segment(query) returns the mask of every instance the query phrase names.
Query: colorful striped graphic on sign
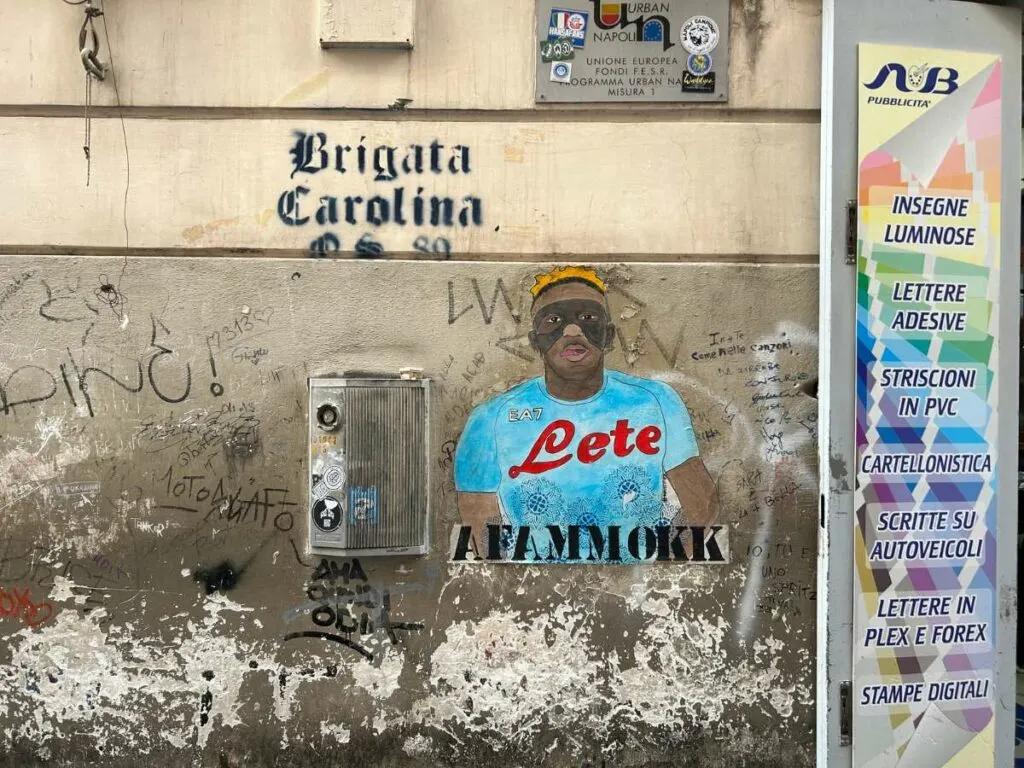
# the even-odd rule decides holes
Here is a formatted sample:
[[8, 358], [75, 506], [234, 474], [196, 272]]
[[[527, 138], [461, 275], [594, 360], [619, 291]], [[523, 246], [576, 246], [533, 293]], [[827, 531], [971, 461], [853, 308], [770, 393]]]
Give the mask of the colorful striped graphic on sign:
[[853, 765], [862, 768], [994, 766], [993, 727], [996, 608], [996, 435], [1001, 156], [1001, 62], [997, 55], [864, 44], [859, 46], [859, 185], [855, 530], [854, 685]]

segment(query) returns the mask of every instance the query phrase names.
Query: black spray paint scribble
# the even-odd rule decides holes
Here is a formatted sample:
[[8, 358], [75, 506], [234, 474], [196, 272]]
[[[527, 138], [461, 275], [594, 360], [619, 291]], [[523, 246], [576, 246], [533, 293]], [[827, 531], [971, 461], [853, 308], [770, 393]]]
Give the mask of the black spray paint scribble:
[[228, 592], [236, 588], [242, 577], [259, 554], [270, 541], [268, 537], [240, 567], [236, 567], [231, 560], [224, 560], [210, 568], [200, 568], [194, 571], [194, 580], [202, 584], [208, 596], [216, 592]]
[[108, 307], [116, 317], [118, 321], [122, 321], [127, 311], [127, 297], [109, 280], [105, 274], [99, 275], [99, 286], [94, 290], [94, 295], [99, 303]]
[[195, 580], [203, 585], [207, 596], [219, 591], [226, 592], [231, 591], [237, 586], [241, 573], [235, 569], [231, 561], [224, 561], [210, 568], [199, 569], [194, 575]]
[[336, 561], [322, 560], [312, 576], [313, 581], [307, 589], [307, 595], [313, 602], [296, 610], [301, 613], [311, 610], [310, 617], [313, 624], [323, 629], [297, 631], [286, 634], [283, 638], [285, 642], [304, 638], [324, 640], [346, 646], [371, 662], [375, 659], [374, 652], [356, 640], [372, 635], [378, 630], [385, 633], [393, 645], [398, 644], [400, 631], [420, 631], [425, 627], [422, 623], [395, 621], [391, 614], [391, 595], [389, 589], [378, 590], [370, 585], [358, 559], [338, 565]]

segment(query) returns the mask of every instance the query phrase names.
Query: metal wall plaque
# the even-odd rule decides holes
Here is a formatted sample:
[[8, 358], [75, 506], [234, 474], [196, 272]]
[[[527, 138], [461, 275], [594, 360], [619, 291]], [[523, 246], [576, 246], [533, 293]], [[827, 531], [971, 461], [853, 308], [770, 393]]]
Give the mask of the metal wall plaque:
[[428, 379], [310, 378], [310, 384], [309, 542], [311, 552], [356, 555], [426, 554], [428, 546], [429, 467], [427, 462], [429, 385]]
[[728, 98], [729, 0], [662, 0], [658, 2], [607, 3], [600, 0], [537, 0], [536, 37], [536, 102], [724, 102]]

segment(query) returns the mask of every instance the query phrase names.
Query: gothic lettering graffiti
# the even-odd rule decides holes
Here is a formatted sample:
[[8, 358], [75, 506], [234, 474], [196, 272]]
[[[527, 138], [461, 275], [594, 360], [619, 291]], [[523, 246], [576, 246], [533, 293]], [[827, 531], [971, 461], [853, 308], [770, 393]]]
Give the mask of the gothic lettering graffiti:
[[[297, 131], [289, 151], [292, 169], [289, 178], [295, 183], [282, 191], [277, 200], [276, 211], [280, 221], [291, 228], [318, 225], [323, 227], [366, 226], [376, 228], [388, 225], [442, 228], [481, 227], [484, 219], [482, 198], [474, 194], [436, 194], [429, 181], [436, 177], [468, 176], [471, 172], [471, 147], [463, 144], [446, 145], [436, 138], [428, 144], [410, 144], [405, 146], [367, 145], [365, 136], [352, 144], [332, 143], [326, 133]], [[311, 251], [320, 255], [341, 250], [346, 239], [328, 229], [309, 242]], [[420, 235], [413, 240], [413, 249], [418, 253], [450, 254], [450, 243], [445, 239]], [[328, 187], [332, 182], [344, 184], [354, 176], [362, 177], [357, 184], [363, 193], [336, 194]], [[365, 182], [371, 185], [372, 195], [365, 192]]]

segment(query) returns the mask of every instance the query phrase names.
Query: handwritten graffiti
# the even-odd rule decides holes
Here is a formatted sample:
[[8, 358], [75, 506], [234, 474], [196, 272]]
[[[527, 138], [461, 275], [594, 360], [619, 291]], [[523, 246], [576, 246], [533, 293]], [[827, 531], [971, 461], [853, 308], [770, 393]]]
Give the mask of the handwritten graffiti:
[[191, 365], [186, 360], [182, 368], [172, 347], [167, 346], [171, 333], [159, 319], [151, 315], [150, 350], [129, 364], [126, 371], [115, 371], [84, 363], [84, 358], [77, 361], [70, 349], [66, 350], [67, 361], [59, 364], [57, 374], [45, 367], [31, 364], [16, 367], [0, 384], [0, 414], [16, 416], [18, 407], [47, 401], [56, 396], [62, 385], [72, 406], [78, 408], [80, 398], [90, 417], [95, 417], [94, 388], [97, 381], [106, 381], [127, 393], [140, 394], [146, 386], [161, 400], [168, 403], [181, 403], [190, 395], [192, 383]]
[[280, 532], [290, 531], [294, 525], [294, 516], [291, 509], [298, 506], [297, 502], [288, 500], [290, 490], [283, 488], [257, 486], [254, 479], [250, 479], [249, 487], [234, 485], [222, 478], [209, 478], [205, 475], [176, 475], [172, 466], [159, 480], [167, 479], [164, 491], [168, 503], [159, 504], [154, 509], [182, 512], [198, 515], [203, 514], [203, 522], [222, 521], [235, 525], [248, 523], [260, 529], [267, 529], [269, 525]]
[[207, 467], [213, 458], [220, 450], [231, 456], [251, 456], [260, 446], [260, 419], [256, 416], [254, 402], [231, 402], [214, 409], [196, 409], [177, 417], [170, 413], [165, 420], [148, 416], [144, 417], [134, 436], [136, 443], [143, 445], [146, 453], [160, 453], [166, 451], [177, 451], [177, 464], [183, 468], [204, 460]]
[[485, 302], [479, 281], [475, 278], [471, 278], [470, 283], [476, 301], [475, 305], [471, 300], [468, 305], [456, 312], [456, 294], [454, 281], [448, 281], [447, 287], [448, 303], [448, 324], [452, 325], [475, 306], [479, 307], [484, 324], [489, 325], [493, 322], [499, 296], [512, 319], [517, 323], [522, 315], [521, 308], [523, 299], [521, 295], [518, 306], [514, 304], [502, 279], [498, 278], [495, 282], [494, 289], [489, 303]]
[[92, 561], [96, 564], [103, 570], [111, 574], [117, 574], [118, 577], [122, 576], [126, 577], [130, 576], [121, 565], [110, 561], [103, 554], [96, 554]]
[[684, 338], [684, 331], [682, 327], [678, 330], [671, 348], [659, 337], [646, 319], [640, 319], [638, 333], [631, 339], [627, 339], [621, 327], [616, 328], [616, 334], [627, 362], [632, 366], [647, 349], [646, 344], [649, 339], [669, 366], [675, 369]]
[[[97, 562], [98, 570], [90, 563], [72, 560], [62, 564], [53, 565], [47, 562], [50, 554], [50, 548], [8, 537], [0, 542], [0, 581], [9, 584], [29, 584], [46, 592], [54, 586], [57, 576], [72, 581], [71, 592], [84, 600], [84, 613], [104, 606], [105, 594], [102, 587], [118, 584], [118, 576], [113, 573], [113, 566], [107, 568], [103, 561]], [[119, 567], [118, 573], [123, 573]]]
[[53, 605], [49, 602], [36, 603], [31, 600], [29, 587], [13, 587], [9, 590], [0, 586], [0, 616], [10, 616], [21, 620], [27, 627], [36, 627], [46, 622], [54, 613]]
[[284, 636], [285, 641], [307, 638], [327, 640], [347, 647], [370, 661], [374, 660], [374, 653], [359, 640], [380, 631], [384, 633], [393, 645], [399, 643], [399, 631], [418, 631], [424, 628], [423, 624], [395, 620], [391, 614], [391, 590], [378, 590], [370, 585], [358, 559], [338, 565], [337, 561], [322, 559], [313, 573], [311, 582], [305, 593], [312, 603], [300, 609], [309, 612], [312, 623], [320, 629], [291, 632]]
[[27, 283], [31, 281], [35, 274], [33, 271], [26, 271], [15, 277], [13, 281], [0, 290], [0, 327], [4, 326], [8, 321], [8, 315], [2, 312], [22, 291]]
[[270, 326], [274, 311], [272, 307], [241, 311], [228, 322], [207, 333], [206, 342], [211, 351], [215, 353], [240, 342], [247, 342], [260, 335]]

